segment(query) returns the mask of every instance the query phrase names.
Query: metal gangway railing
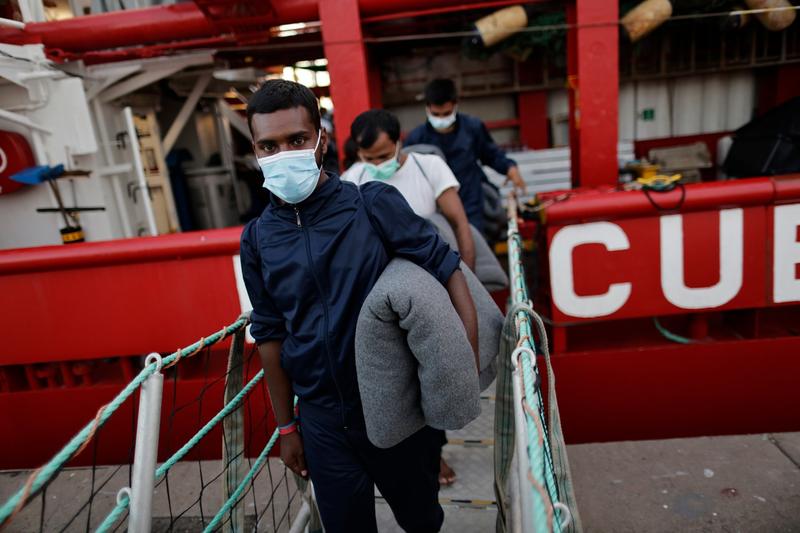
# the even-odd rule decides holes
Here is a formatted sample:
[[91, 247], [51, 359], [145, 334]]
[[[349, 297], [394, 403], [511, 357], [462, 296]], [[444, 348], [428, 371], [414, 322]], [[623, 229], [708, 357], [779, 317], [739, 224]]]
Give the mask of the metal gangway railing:
[[[135, 533], [149, 531], [153, 518], [154, 498], [167, 496], [170, 517], [166, 529], [173, 529], [192, 507], [200, 506], [200, 521], [190, 528], [206, 531], [241, 531], [248, 529], [295, 532], [304, 530], [311, 521], [313, 531], [319, 522], [310, 488], [275, 459], [270, 461], [269, 456], [278, 438], [277, 428], [255, 458], [246, 457], [244, 407], [250, 396], [258, 389], [265, 395], [264, 370], [259, 370], [245, 383], [253, 361], [260, 367], [255, 347], [245, 357], [245, 330], [249, 316], [243, 315], [233, 323], [185, 348], [163, 357], [156, 353], [148, 355], [139, 374], [108, 403], [99, 409], [95, 418], [80, 430], [52, 459], [31, 473], [24, 484], [0, 508], [0, 529], [15, 528], [14, 521], [32, 501], [42, 496], [39, 530], [68, 530], [80, 528], [104, 533], [122, 528]], [[209, 381], [201, 391], [200, 400], [212, 384], [224, 379], [224, 399], [222, 408], [201, 426], [193, 436], [156, 468], [161, 428], [165, 372], [172, 369], [172, 376], [177, 379], [176, 365], [200, 354], [211, 357], [209, 347], [233, 336], [225, 375]], [[45, 490], [61, 476], [67, 483], [73, 474], [66, 466], [97, 439], [103, 425], [138, 393], [139, 397], [135, 436], [135, 451], [126, 484], [117, 491], [115, 502], [97, 505], [107, 485], [125, 480], [118, 472], [123, 465], [107, 474], [95, 474], [102, 467], [93, 463], [90, 494], [84, 497], [78, 487], [65, 489], [71, 498], [84, 500], [78, 511], [53, 522], [45, 519]], [[222, 460], [213, 476], [204, 478], [203, 465], [199, 463], [200, 487], [170, 487], [169, 473], [220, 424], [222, 428]], [[207, 516], [203, 508], [204, 494], [212, 485], [221, 488], [221, 504]], [[178, 508], [179, 490], [200, 494], [185, 508]], [[260, 413], [261, 423], [249, 428], [249, 433], [271, 429], [267, 413]], [[257, 483], [267, 495], [258, 509]], [[173, 405], [173, 411], [166, 418], [171, 419], [180, 408]], [[246, 505], [245, 498], [250, 494], [254, 503]]]
[[[495, 430], [495, 488], [498, 510], [498, 532], [541, 532], [580, 531], [581, 527], [570, 478], [569, 467], [561, 427], [555, 390], [555, 376], [551, 367], [547, 336], [542, 320], [534, 310], [528, 290], [523, 259], [523, 245], [518, 226], [517, 201], [512, 194], [508, 200], [508, 263], [510, 283], [510, 299], [500, 350], [496, 391]], [[547, 403], [542, 390], [542, 381], [537, 361], [537, 346], [547, 369]]]

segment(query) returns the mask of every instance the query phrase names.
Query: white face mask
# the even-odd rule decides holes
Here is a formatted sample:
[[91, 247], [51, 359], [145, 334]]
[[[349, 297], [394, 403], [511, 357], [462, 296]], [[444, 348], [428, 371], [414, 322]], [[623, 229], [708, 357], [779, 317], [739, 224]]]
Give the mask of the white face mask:
[[284, 201], [290, 204], [297, 204], [308, 198], [315, 189], [320, 177], [320, 169], [317, 165], [315, 153], [320, 144], [321, 136], [321, 130], [314, 149], [292, 150], [283, 151], [271, 156], [258, 158], [258, 162], [264, 176], [264, 187]]
[[439, 130], [444, 130], [448, 129], [455, 123], [457, 116], [457, 105], [451, 114], [444, 117], [438, 117], [431, 114], [429, 110], [426, 110], [427, 117], [429, 122], [434, 129]]
[[400, 143], [398, 142], [396, 146], [396, 151], [393, 157], [379, 164], [365, 163], [365, 167], [368, 174], [374, 179], [385, 181], [393, 176], [400, 166], [398, 158], [399, 153]]

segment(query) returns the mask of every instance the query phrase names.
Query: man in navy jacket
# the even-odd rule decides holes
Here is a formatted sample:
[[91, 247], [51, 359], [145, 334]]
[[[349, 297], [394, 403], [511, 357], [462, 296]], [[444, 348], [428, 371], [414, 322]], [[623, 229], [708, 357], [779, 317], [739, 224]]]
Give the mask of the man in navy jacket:
[[[367, 440], [355, 368], [354, 343], [356, 323], [363, 301], [392, 257], [404, 257], [425, 269], [445, 286], [477, 354], [477, 317], [463, 274], [458, 270], [459, 258], [424, 220], [416, 216], [397, 190], [382, 183], [368, 183], [360, 189], [320, 170], [328, 135], [320, 126], [318, 102], [309, 89], [292, 81], [270, 80], [251, 97], [247, 111], [254, 149], [272, 197], [262, 215], [244, 227], [241, 242], [241, 263], [245, 282], [253, 307], [251, 332], [258, 345], [281, 438], [281, 458], [290, 470], [313, 481], [326, 532], [376, 532], [374, 497], [375, 484], [391, 507], [399, 524], [407, 531], [432, 532], [440, 529], [444, 514], [438, 503], [438, 433], [428, 426], [391, 449], [378, 449]], [[299, 397], [299, 424], [293, 419], [292, 396]]]
[[482, 182], [487, 179], [479, 163], [489, 166], [499, 173], [507, 176], [507, 181], [512, 181], [516, 188], [524, 192], [526, 187], [515, 162], [507, 157], [504, 151], [495, 144], [486, 127], [479, 118], [458, 112], [458, 96], [454, 83], [448, 79], [435, 79], [426, 86], [425, 93], [427, 121], [410, 132], [403, 143], [407, 146], [418, 144], [430, 144], [439, 147], [445, 155], [447, 163], [460, 183], [459, 193], [470, 223], [479, 230], [483, 230], [483, 195]]

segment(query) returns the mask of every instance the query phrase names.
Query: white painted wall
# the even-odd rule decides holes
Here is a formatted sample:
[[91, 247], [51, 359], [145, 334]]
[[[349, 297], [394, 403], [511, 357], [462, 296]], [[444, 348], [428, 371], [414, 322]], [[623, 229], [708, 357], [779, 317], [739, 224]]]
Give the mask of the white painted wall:
[[[138, 191], [135, 203], [128, 186], [136, 183], [136, 177], [130, 165], [135, 156], [128, 137], [125, 148], [115, 143], [116, 134], [126, 131], [122, 107], [115, 103], [106, 104], [90, 98], [93, 89], [100, 90], [132, 72], [115, 76], [112, 71], [127, 68], [123, 63], [90, 67], [83, 78], [75, 77], [41, 66], [45, 61], [41, 46], [14, 46], [0, 44], [0, 49], [12, 56], [27, 58], [31, 61], [4, 60], [0, 62], [0, 109], [17, 113], [46, 129], [37, 148], [32, 132], [27, 127], [10, 122], [7, 118], [0, 119], [0, 129], [20, 133], [29, 140], [39, 165], [64, 165], [67, 170], [88, 170], [89, 177], [62, 178], [57, 181], [65, 207], [104, 207], [105, 211], [80, 213], [80, 220], [87, 242], [141, 235], [144, 227], [142, 191]], [[49, 187], [45, 184], [26, 188], [0, 197], [0, 249], [61, 244], [59, 229], [65, 225], [59, 213], [37, 213], [37, 208], [54, 208], [58, 205]]]
[[[19, 108], [15, 111], [50, 131], [42, 134], [42, 148], [37, 155], [37, 164], [46, 165], [64, 164], [69, 169], [93, 169], [95, 165], [94, 155], [99, 146], [90, 117], [81, 78], [63, 77], [54, 79], [48, 78], [37, 81], [35, 91], [42, 97], [28, 101], [28, 109]], [[13, 193], [0, 196], [0, 223], [4, 229], [0, 233], [0, 249], [57, 244], [61, 243], [59, 229], [65, 225], [59, 213], [37, 213], [37, 208], [53, 208], [58, 206], [48, 184], [24, 187]], [[59, 190], [66, 206], [106, 206], [109, 199], [98, 175], [57, 180]], [[108, 212], [84, 212], [79, 216], [87, 240], [102, 240], [114, 237]], [[2, 120], [0, 129], [20, 133], [28, 139], [30, 146], [34, 145], [29, 129]], [[0, 93], [0, 107], [7, 109], [4, 96], [15, 98], [16, 90], [5, 91], [5, 87]]]
[[[728, 73], [683, 77], [667, 80], [628, 83], [621, 85], [619, 94], [620, 140], [638, 140], [719, 132], [735, 130], [751, 120], [755, 104], [755, 77], [753, 71], [738, 71]], [[649, 108], [655, 111], [655, 120], [644, 120], [643, 112]]]
[[[755, 77], [752, 71], [738, 71], [729, 73], [675, 78], [670, 80], [647, 81], [624, 83], [619, 86], [619, 141], [628, 141], [701, 134], [735, 130], [751, 120], [755, 104]], [[567, 90], [552, 90], [548, 95], [548, 115], [551, 121], [554, 146], [566, 146], [568, 142], [568, 109]], [[654, 120], [645, 120], [643, 114], [646, 109], [654, 109]]]

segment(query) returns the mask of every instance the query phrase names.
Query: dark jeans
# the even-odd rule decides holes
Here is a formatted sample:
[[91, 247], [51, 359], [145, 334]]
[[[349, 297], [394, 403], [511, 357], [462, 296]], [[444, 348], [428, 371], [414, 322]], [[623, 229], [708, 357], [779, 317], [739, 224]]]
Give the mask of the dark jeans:
[[386, 449], [378, 448], [370, 443], [362, 423], [344, 429], [341, 422], [301, 406], [300, 411], [302, 436], [305, 456], [326, 533], [366, 533], [377, 532], [375, 513], [374, 490], [375, 485], [391, 508], [399, 525], [407, 532], [434, 533], [440, 530], [444, 517], [443, 511], [438, 502], [439, 485], [438, 481], [441, 432], [426, 426], [396, 446]]

